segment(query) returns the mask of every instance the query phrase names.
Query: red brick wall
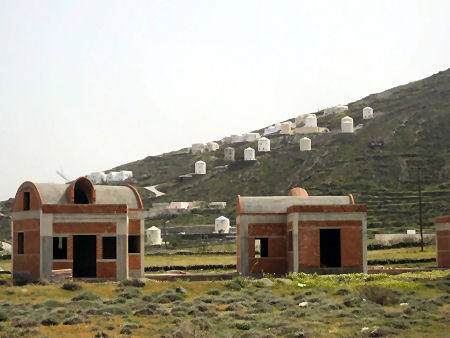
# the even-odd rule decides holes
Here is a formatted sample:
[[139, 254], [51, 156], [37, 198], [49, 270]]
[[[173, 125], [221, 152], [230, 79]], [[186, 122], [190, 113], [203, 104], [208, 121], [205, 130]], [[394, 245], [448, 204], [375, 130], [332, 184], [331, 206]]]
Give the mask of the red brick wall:
[[299, 271], [303, 268], [320, 268], [320, 229], [329, 227], [340, 228], [341, 252], [341, 268], [363, 268], [362, 229], [362, 221], [309, 221], [307, 222], [300, 222], [299, 227]]
[[[30, 272], [32, 278], [40, 278], [40, 236], [39, 219], [32, 219], [30, 220], [26, 220], [14, 221], [13, 228], [13, 262], [12, 271], [26, 271]], [[18, 254], [18, 232], [24, 232], [24, 254]]]
[[129, 264], [129, 269], [132, 270], [139, 270], [141, 267], [141, 258], [140, 254], [128, 254]]
[[450, 268], [450, 230], [437, 230], [436, 232], [437, 250], [437, 263], [438, 267], [443, 268]]
[[341, 266], [344, 268], [362, 268], [363, 266], [362, 236], [362, 224], [360, 227], [344, 228], [341, 229]]
[[140, 221], [138, 220], [129, 220], [129, 226], [128, 233], [134, 235], [140, 235]]
[[73, 269], [73, 262], [71, 261], [67, 261], [68, 260], [64, 261], [53, 261], [53, 270], [66, 269]]
[[115, 279], [116, 277], [116, 261], [107, 261], [109, 262], [103, 261], [105, 262], [97, 262], [97, 278], [102, 278]]
[[287, 272], [287, 263], [286, 258], [255, 258], [249, 257], [249, 274], [273, 273], [277, 274], [281, 274]]
[[320, 230], [313, 228], [299, 228], [299, 272], [303, 268], [320, 268]]
[[116, 224], [111, 222], [101, 222], [103, 223], [95, 222], [89, 222], [85, 223], [53, 223], [53, 231], [56, 235], [58, 233], [81, 234], [104, 234], [102, 233], [115, 234], [116, 232]]
[[23, 205], [24, 207], [24, 192], [29, 192], [30, 194], [30, 209], [28, 210], [39, 210], [40, 206], [40, 198], [37, 192], [36, 192], [34, 184], [30, 183], [24, 183], [24, 185], [17, 193], [15, 198], [13, 207], [13, 211], [22, 211], [24, 210]]

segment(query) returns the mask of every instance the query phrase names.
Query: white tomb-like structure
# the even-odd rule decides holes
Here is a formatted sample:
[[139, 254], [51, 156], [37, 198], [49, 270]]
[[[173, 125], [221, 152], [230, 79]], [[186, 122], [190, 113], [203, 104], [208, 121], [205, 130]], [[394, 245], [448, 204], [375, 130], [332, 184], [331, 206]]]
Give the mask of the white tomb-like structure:
[[199, 161], [195, 162], [195, 174], [198, 175], [202, 175], [206, 174], [206, 163], [203, 161]]
[[194, 143], [193, 145], [192, 143], [191, 150], [192, 154], [200, 154], [204, 152], [205, 148], [205, 144], [201, 143]]
[[337, 106], [326, 108], [324, 110], [324, 116], [334, 114], [338, 114], [343, 113], [348, 110], [348, 106], [344, 105], [337, 105]]
[[341, 119], [341, 129], [342, 133], [352, 133], [354, 132], [353, 127], [353, 120], [351, 117], [347, 116]]
[[312, 114], [309, 114], [305, 119], [305, 127], [317, 127], [317, 119], [316, 115]]
[[162, 244], [161, 231], [160, 229], [154, 226], [152, 226], [145, 231], [146, 235], [146, 239], [148, 244], [153, 245], [160, 245]]
[[232, 147], [228, 147], [224, 149], [224, 159], [227, 161], [234, 161], [235, 159], [235, 149]]
[[373, 117], [373, 108], [369, 107], [365, 107], [364, 109], [363, 107], [363, 119], [372, 119]]
[[259, 133], [246, 133], [244, 137], [246, 142], [252, 142], [257, 140], [261, 137]]
[[215, 142], [208, 142], [206, 145], [206, 150], [212, 152], [210, 151], [215, 151], [219, 149], [219, 144]]
[[270, 140], [268, 138], [264, 137], [263, 137], [258, 140], [258, 151], [261, 152], [269, 152], [270, 150]]
[[245, 135], [239, 134], [234, 134], [232, 135], [231, 136], [231, 143], [236, 143], [245, 142]]
[[215, 233], [223, 233], [228, 234], [230, 229], [230, 220], [224, 216], [221, 216], [215, 219]]
[[299, 145], [300, 143], [300, 151], [311, 151], [311, 141], [308, 137], [304, 137], [300, 140]]
[[253, 148], [249, 147], [244, 150], [244, 160], [247, 161], [251, 161], [256, 160], [255, 155], [255, 150]]
[[280, 134], [287, 135], [293, 134], [292, 133], [292, 126], [290, 122], [288, 121], [286, 122], [281, 123], [281, 129]]

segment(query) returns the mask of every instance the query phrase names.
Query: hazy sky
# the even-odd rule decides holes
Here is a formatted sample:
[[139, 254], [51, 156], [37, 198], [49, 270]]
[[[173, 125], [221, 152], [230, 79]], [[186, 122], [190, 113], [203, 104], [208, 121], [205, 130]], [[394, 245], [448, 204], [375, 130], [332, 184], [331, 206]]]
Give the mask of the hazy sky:
[[55, 172], [61, 169], [72, 179], [96, 171], [101, 171], [148, 156], [188, 147], [193, 143], [218, 140], [227, 135], [251, 131], [305, 113], [340, 103], [344, 104], [398, 85], [423, 78], [450, 67], [450, 0], [397, 1], [281, 1], [213, 1], [136, 1], [0, 0], [0, 201], [14, 196], [20, 183], [27, 180], [38, 182], [64, 182]]

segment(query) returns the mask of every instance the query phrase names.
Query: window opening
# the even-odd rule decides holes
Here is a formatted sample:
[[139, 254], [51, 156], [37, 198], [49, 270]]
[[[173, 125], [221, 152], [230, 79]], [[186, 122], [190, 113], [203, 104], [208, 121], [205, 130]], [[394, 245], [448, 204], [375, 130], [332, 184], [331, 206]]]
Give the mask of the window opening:
[[53, 259], [67, 259], [67, 238], [65, 237], [53, 237]]
[[23, 197], [23, 210], [30, 210], [30, 192], [24, 192]]
[[24, 233], [22, 232], [18, 232], [18, 246], [17, 253], [20, 254], [24, 254]]
[[255, 241], [255, 257], [262, 257], [260, 258], [268, 257], [268, 238], [256, 238]]
[[128, 253], [140, 253], [140, 236], [138, 235], [129, 235], [128, 238]]
[[102, 241], [102, 245], [103, 249], [102, 256], [103, 259], [116, 259], [116, 237], [103, 237]]

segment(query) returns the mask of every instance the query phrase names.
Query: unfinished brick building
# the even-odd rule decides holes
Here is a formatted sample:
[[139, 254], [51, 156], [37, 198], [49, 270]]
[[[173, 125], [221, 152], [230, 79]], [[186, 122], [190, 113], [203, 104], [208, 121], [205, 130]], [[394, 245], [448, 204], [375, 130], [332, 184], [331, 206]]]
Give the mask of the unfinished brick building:
[[437, 265], [440, 268], [450, 268], [450, 216], [443, 216], [441, 217], [437, 217], [435, 221], [436, 225], [436, 235]]
[[142, 277], [144, 266], [143, 258], [144, 236], [143, 205], [139, 194], [133, 186], [94, 186], [89, 179], [82, 177], [69, 184], [38, 184], [31, 182], [24, 182], [19, 188], [15, 197], [12, 217], [13, 221], [12, 230], [13, 245], [12, 266], [13, 276], [25, 276], [33, 280], [38, 279], [51, 280], [52, 270], [65, 269], [72, 269], [74, 278], [121, 280], [131, 277]]
[[283, 274], [290, 272], [344, 273], [359, 272], [367, 272], [367, 259], [366, 236], [367, 229], [366, 214], [366, 205], [355, 205], [352, 195], [346, 196], [309, 196], [305, 189], [293, 188], [288, 196], [248, 197], [238, 196], [237, 211], [237, 270], [244, 275], [267, 273]]

